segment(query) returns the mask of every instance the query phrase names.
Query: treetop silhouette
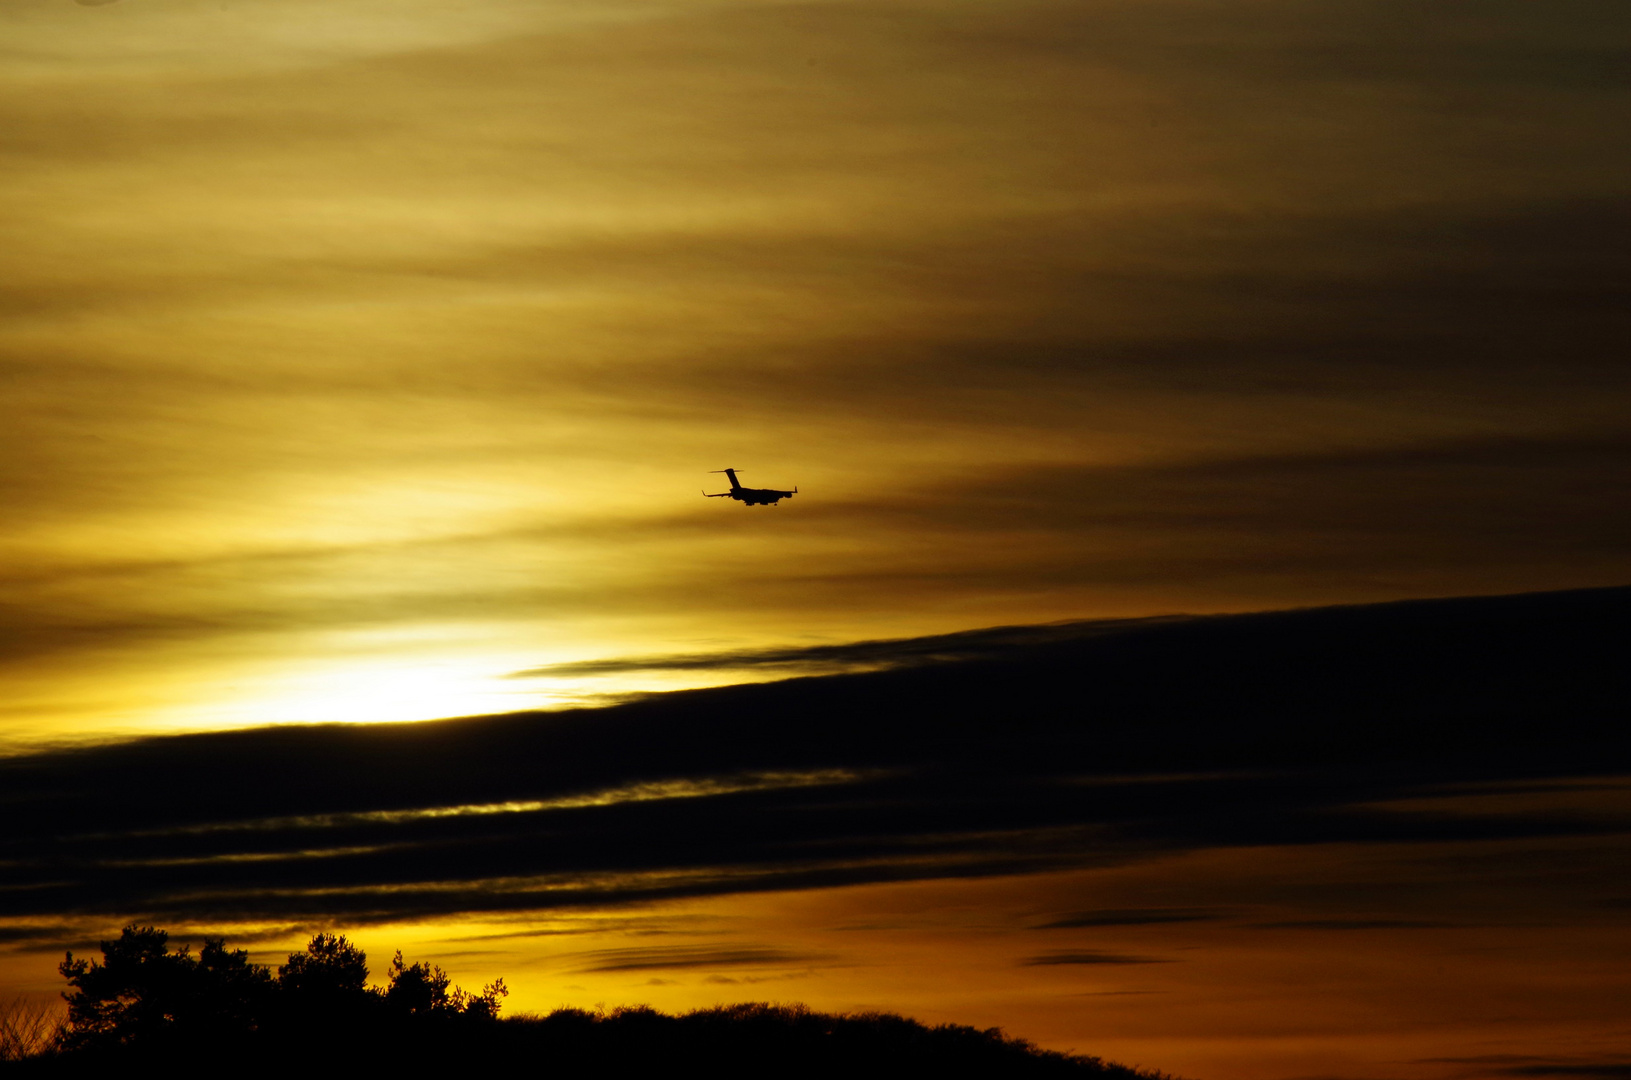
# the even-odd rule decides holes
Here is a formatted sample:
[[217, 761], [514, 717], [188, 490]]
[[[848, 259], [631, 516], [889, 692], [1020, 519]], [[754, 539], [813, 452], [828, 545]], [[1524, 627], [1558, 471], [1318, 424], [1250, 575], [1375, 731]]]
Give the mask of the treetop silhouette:
[[61, 1046], [66, 1050], [158, 1049], [175, 1045], [290, 1034], [319, 1020], [325, 1028], [369, 1029], [411, 1021], [417, 1017], [457, 1018], [475, 1021], [496, 1019], [506, 990], [500, 978], [475, 995], [453, 985], [440, 967], [405, 963], [398, 951], [383, 988], [369, 987], [366, 953], [341, 935], [321, 932], [277, 969], [275, 980], [268, 967], [251, 963], [245, 950], [227, 951], [223, 939], [208, 937], [196, 958], [187, 946], [171, 951], [165, 930], [134, 925], [125, 927], [119, 939], [101, 942], [102, 961], [76, 959], [70, 951], [58, 969], [72, 989], [64, 994], [69, 1010]]
[[237, 1074], [286, 1076], [294, 1062], [327, 1069], [376, 1067], [384, 1054], [413, 1061], [415, 1069], [512, 1068], [572, 1075], [644, 1075], [690, 1066], [720, 1077], [892, 1077], [923, 1074], [939, 1077], [1093, 1077], [1097, 1080], [1172, 1080], [1162, 1075], [1072, 1054], [1043, 1050], [994, 1028], [925, 1024], [889, 1013], [825, 1014], [801, 1006], [746, 1003], [670, 1015], [642, 1006], [590, 1011], [563, 1007], [546, 1016], [497, 1017], [507, 991], [501, 978], [474, 995], [452, 984], [442, 967], [393, 956], [385, 986], [369, 986], [366, 954], [342, 935], [319, 933], [275, 973], [211, 936], [196, 957], [187, 946], [172, 950], [166, 931], [132, 924], [115, 940], [101, 942], [101, 961], [66, 957], [59, 969], [70, 985], [67, 1021], [51, 1052], [6, 1065], [37, 1075], [82, 1075], [87, 1063], [171, 1068], [178, 1062], [206, 1062]]

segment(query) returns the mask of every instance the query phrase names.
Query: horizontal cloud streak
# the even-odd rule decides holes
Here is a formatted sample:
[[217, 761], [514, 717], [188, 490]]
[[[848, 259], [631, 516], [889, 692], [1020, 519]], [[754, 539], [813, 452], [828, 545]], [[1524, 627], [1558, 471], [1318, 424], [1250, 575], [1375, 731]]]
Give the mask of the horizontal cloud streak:
[[1094, 952], [1078, 952], [1055, 952], [1030, 957], [1021, 961], [1021, 966], [1100, 965], [1122, 965], [1159, 963], [1168, 962], [1160, 959], [1116, 953]]
[[859, 774], [847, 770], [836, 769], [799, 773], [772, 773], [649, 782], [546, 800], [531, 800], [300, 816], [187, 826], [150, 833], [130, 833], [126, 836], [173, 836], [184, 833], [235, 831], [270, 832], [338, 829], [379, 824], [400, 825], [418, 821], [502, 814], [529, 814], [547, 811], [688, 798], [713, 797], [742, 792], [848, 783], [860, 778]]
[[584, 972], [595, 972], [736, 967], [760, 968], [810, 964], [825, 958], [798, 954], [774, 948], [742, 948], [732, 949], [651, 947], [592, 951], [577, 956], [586, 965], [578, 969]]
[[1581, 1057], [1545, 1057], [1511, 1054], [1489, 1055], [1424, 1059], [1421, 1063], [1458, 1065], [1490, 1069], [1494, 1075], [1536, 1077], [1558, 1076], [1587, 1078], [1598, 1077], [1605, 1079], [1631, 1076], [1631, 1060], [1615, 1058], [1592, 1060]]
[[1177, 908], [1140, 908], [1136, 909], [1102, 909], [1071, 914], [1038, 925], [1036, 929], [1048, 929], [1111, 926], [1131, 926], [1208, 921], [1220, 918], [1220, 913], [1205, 909]]
[[[1614, 628], [1628, 613], [1624, 589], [1093, 626], [1088, 633], [1011, 627], [958, 640], [992, 646], [986, 653], [924, 663], [922, 642], [902, 649], [915, 663], [880, 671], [666, 695], [599, 710], [503, 716], [409, 726], [287, 728], [166, 738], [0, 760], [0, 807], [10, 824], [0, 847], [0, 915], [21, 925], [70, 916], [377, 921], [458, 912], [541, 911], [669, 898], [946, 877], [976, 877], [1133, 862], [1157, 853], [1223, 847], [1368, 841], [1478, 841], [1618, 835], [1631, 829], [1622, 783], [1572, 780], [1631, 771], [1631, 746], [1618, 719], [1631, 692]], [[1221, 919], [1226, 913], [1190, 906], [1067, 911], [1032, 923], [1043, 928], [1131, 927]], [[1360, 912], [1319, 922], [1278, 922], [1279, 930], [1410, 929]]]
[[[714, 647], [768, 673], [784, 643], [923, 636], [971, 626], [1615, 584], [1627, 579], [1623, 418], [1631, 406], [1626, 364], [1631, 105], [1618, 0], [1426, 9], [1394, 0], [830, 5], [602, 4], [593, 15], [515, 4], [478, 15], [447, 0], [310, 6], [191, 20], [160, 5], [44, 6], [12, 21], [14, 69], [1, 89], [0, 381], [7, 387], [0, 671], [17, 690], [0, 739], [306, 719], [429, 718], [707, 680]], [[464, 646], [471, 671], [381, 712], [279, 681], [330, 683], [324, 661], [393, 659], [423, 673]], [[772, 517], [703, 503], [692, 479], [728, 462], [805, 493]], [[867, 667], [859, 660], [788, 657], [782, 672]], [[548, 667], [538, 684], [502, 679], [507, 670]]]
[[614, 658], [558, 664], [511, 673], [512, 679], [551, 675], [600, 674], [648, 670], [695, 670], [762, 667], [816, 670], [822, 669], [887, 667], [997, 657], [1041, 644], [1066, 642], [1171, 620], [1169, 619], [1087, 621], [1040, 627], [1001, 627], [914, 639], [753, 650], [733, 653]]

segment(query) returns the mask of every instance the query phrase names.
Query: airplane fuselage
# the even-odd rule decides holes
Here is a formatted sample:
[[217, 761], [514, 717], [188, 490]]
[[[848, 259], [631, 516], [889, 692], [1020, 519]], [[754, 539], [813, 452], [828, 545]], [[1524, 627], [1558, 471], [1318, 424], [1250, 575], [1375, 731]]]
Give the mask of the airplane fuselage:
[[729, 491], [715, 494], [703, 493], [708, 497], [729, 497], [750, 506], [759, 505], [775, 505], [782, 499], [791, 497], [797, 493], [797, 487], [791, 491], [772, 489], [755, 489], [742, 486], [737, 479], [734, 469], [719, 470], [728, 476], [731, 486]]
[[766, 489], [739, 488], [729, 492], [730, 497], [749, 505], [774, 505], [782, 498], [791, 498], [795, 492]]

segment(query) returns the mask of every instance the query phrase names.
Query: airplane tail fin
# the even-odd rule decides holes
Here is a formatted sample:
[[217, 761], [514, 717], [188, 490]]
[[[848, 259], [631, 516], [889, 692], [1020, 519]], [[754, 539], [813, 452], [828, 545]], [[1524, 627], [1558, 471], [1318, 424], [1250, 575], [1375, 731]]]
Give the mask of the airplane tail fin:
[[712, 472], [720, 473], [721, 472], [727, 475], [730, 481], [733, 490], [739, 490], [741, 486], [736, 476], [735, 470], [732, 467], [720, 470], [712, 470]]

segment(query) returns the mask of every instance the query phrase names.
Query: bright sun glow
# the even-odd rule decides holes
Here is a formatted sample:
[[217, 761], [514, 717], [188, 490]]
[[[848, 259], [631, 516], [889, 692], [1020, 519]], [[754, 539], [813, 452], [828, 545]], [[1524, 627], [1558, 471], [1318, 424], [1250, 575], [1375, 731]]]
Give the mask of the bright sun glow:
[[403, 657], [394, 655], [372, 658], [352, 656], [271, 672], [241, 687], [241, 696], [224, 697], [164, 711], [163, 719], [183, 728], [202, 722], [232, 726], [289, 723], [355, 722], [366, 723], [420, 720], [557, 705], [561, 699], [547, 690], [520, 692], [515, 682], [505, 682], [491, 658], [432, 655]]

